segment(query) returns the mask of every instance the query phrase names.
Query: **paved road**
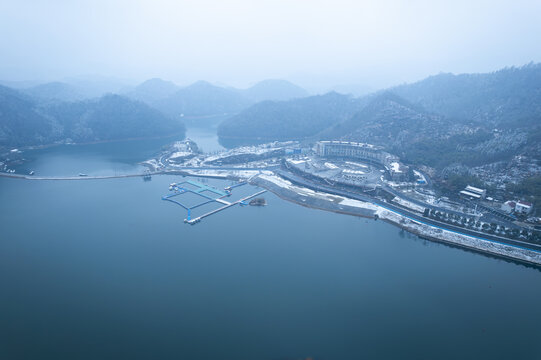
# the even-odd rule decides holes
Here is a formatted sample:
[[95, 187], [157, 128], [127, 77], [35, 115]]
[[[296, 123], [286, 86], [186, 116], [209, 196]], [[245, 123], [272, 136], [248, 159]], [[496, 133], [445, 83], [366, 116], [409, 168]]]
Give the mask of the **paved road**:
[[387, 202], [382, 201], [366, 195], [343, 190], [311, 182], [301, 177], [282, 170], [276, 170], [277, 174], [299, 185], [316, 190], [337, 195], [351, 198], [366, 202], [373, 203], [393, 211], [402, 215], [424, 223], [448, 230], [488, 240], [524, 248], [536, 251], [541, 251], [541, 245], [533, 244], [518, 240], [514, 240], [489, 234], [482, 233], [464, 228], [441, 222], [411, 212], [403, 208]]

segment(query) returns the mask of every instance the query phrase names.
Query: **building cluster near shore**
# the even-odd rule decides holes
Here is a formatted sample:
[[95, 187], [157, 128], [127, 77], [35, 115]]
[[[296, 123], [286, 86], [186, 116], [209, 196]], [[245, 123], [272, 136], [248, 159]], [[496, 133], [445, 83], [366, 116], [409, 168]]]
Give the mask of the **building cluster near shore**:
[[308, 144], [295, 141], [275, 142], [253, 146], [245, 146], [210, 154], [205, 154], [197, 151], [197, 146], [188, 140], [181, 143], [175, 143], [158, 157], [144, 163], [153, 171], [177, 171], [186, 175], [223, 177], [233, 179], [239, 176], [241, 170], [255, 173], [243, 178], [248, 179], [263, 171], [270, 171], [280, 176], [290, 174], [330, 189], [360, 194], [370, 201], [377, 201], [397, 207], [409, 213], [420, 214], [439, 214], [444, 217], [440, 220], [466, 230], [505, 237], [509, 236], [514, 240], [537, 241], [541, 239], [535, 227], [538, 221], [527, 216], [532, 208], [531, 204], [521, 201], [511, 201], [504, 204], [491, 198], [485, 189], [469, 185], [458, 192], [456, 198], [452, 200], [445, 197], [438, 197], [431, 185], [432, 181], [427, 173], [403, 164], [399, 157], [386, 151], [382, 147], [365, 143], [330, 140]]
[[315, 153], [321, 157], [329, 157], [346, 158], [361, 159], [368, 162], [383, 166], [387, 170], [394, 181], [404, 181], [408, 180], [409, 172], [409, 167], [402, 164], [397, 156], [384, 151], [382, 147], [377, 146], [370, 144], [353, 142], [339, 141], [318, 141], [315, 146]]

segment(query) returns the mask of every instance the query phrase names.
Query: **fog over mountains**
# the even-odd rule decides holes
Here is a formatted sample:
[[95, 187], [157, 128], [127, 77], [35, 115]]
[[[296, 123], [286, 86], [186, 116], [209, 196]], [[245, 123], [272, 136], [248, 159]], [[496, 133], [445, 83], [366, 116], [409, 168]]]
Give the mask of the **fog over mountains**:
[[255, 103], [266, 100], [289, 100], [309, 96], [307, 91], [285, 80], [267, 80], [260, 82], [249, 88], [241, 90], [233, 88], [216, 86], [204, 81], [200, 81], [186, 87], [179, 87], [170, 82], [159, 79], [151, 79], [139, 85], [132, 91], [125, 95], [142, 101], [154, 107], [171, 116], [204, 116], [238, 112]]
[[260, 101], [267, 100], [287, 100], [309, 95], [304, 89], [283, 80], [269, 80], [263, 81], [247, 89], [239, 89], [216, 86], [204, 81], [200, 81], [186, 87], [180, 87], [171, 82], [159, 79], [151, 79], [132, 88], [122, 87], [117, 90], [115, 95], [108, 93], [104, 94], [99, 91], [115, 88], [115, 84], [104, 84], [53, 82], [15, 89], [5, 86], [0, 86], [0, 146], [16, 146], [35, 145], [66, 141], [82, 142], [123, 139], [127, 138], [153, 136], [164, 136], [173, 133], [184, 133], [183, 118], [212, 116], [236, 113]]
[[423, 162], [432, 166], [444, 166], [453, 162], [464, 162], [474, 165], [498, 158], [504, 159], [522, 153], [537, 157], [541, 155], [539, 140], [541, 136], [541, 64], [531, 64], [518, 68], [507, 68], [496, 72], [484, 74], [440, 74], [412, 84], [402, 85], [363, 97], [356, 98], [336, 93], [285, 102], [263, 103], [257, 104], [224, 121], [218, 130], [221, 138], [249, 142], [297, 139], [317, 140], [322, 139], [338, 139], [360, 141], [382, 145], [412, 162]]
[[223, 144], [258, 143], [279, 140], [296, 140], [342, 139], [378, 144], [399, 155], [407, 162], [420, 163], [439, 168], [456, 162], [473, 166], [499, 159], [507, 159], [519, 154], [539, 158], [541, 133], [541, 64], [529, 64], [518, 68], [506, 68], [496, 72], [483, 74], [438, 74], [415, 83], [402, 85], [360, 97], [331, 92], [323, 95], [309, 96], [306, 90], [284, 80], [265, 80], [245, 90], [219, 86], [202, 81], [183, 87], [162, 79], [151, 79], [131, 88], [124, 87], [118, 94], [89, 98], [89, 92], [68, 83], [48, 83], [17, 90], [2, 86], [0, 96], [0, 145], [5, 146], [23, 146], [65, 141], [79, 142], [165, 135], [184, 132], [183, 119], [196, 119], [218, 115], [231, 115], [219, 126], [218, 133]]

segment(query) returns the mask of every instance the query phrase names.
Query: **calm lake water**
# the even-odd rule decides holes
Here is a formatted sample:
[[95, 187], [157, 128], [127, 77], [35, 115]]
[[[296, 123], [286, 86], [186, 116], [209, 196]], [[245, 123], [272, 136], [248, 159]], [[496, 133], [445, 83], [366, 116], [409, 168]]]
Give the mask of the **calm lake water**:
[[[178, 206], [160, 199], [170, 182], [182, 180], [178, 177], [156, 176], [148, 183], [138, 178], [91, 181], [25, 181], [0, 178], [0, 359], [308, 359], [419, 359], [540, 358], [539, 341], [541, 337], [541, 272], [537, 269], [419, 239], [385, 223], [305, 208], [282, 200], [267, 192], [267, 207], [235, 207], [207, 218], [195, 226], [184, 225], [185, 212]], [[69, 175], [83, 171], [89, 174], [138, 171], [137, 163], [160, 148], [160, 142], [128, 142], [52, 148], [34, 152], [28, 167], [47, 175]], [[251, 193], [257, 189], [245, 185], [233, 191], [235, 196]], [[213, 185], [223, 188], [228, 182], [210, 181]]]

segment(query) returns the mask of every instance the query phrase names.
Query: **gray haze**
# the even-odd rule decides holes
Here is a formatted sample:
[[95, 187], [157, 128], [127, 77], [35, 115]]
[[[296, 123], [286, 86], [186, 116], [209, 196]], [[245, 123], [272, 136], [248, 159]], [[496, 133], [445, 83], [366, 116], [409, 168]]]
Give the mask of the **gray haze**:
[[0, 79], [12, 81], [31, 80], [47, 81], [86, 75], [112, 76], [134, 82], [157, 76], [183, 85], [200, 79], [242, 87], [267, 78], [289, 79], [316, 92], [335, 86], [346, 88], [356, 84], [366, 89], [374, 89], [417, 80], [439, 72], [486, 72], [509, 66], [541, 61], [541, 46], [539, 42], [541, 5], [539, 0], [486, 1], [458, 0], [453, 1], [413, 0], [346, 1], [342, 0], [196, 1], [153, 0], [149, 1], [98, 1], [23, 0], [0, 2]]

